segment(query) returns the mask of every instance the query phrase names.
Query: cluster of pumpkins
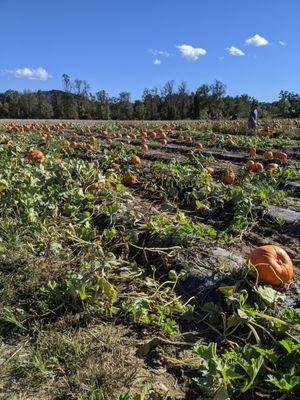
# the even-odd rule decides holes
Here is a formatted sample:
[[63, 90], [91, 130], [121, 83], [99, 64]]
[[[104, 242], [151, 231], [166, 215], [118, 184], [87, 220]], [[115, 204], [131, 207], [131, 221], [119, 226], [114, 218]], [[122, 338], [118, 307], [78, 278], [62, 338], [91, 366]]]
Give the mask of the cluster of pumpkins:
[[[277, 169], [279, 165], [276, 163], [271, 163], [267, 164], [266, 169], [263, 164], [259, 162], [255, 162], [255, 161], [251, 159], [254, 158], [258, 155], [255, 148], [251, 148], [249, 151], [249, 155], [250, 159], [247, 161], [246, 165], [246, 169], [249, 171], [257, 172], [261, 172], [273, 170]], [[274, 154], [272, 151], [268, 150], [264, 152], [263, 156], [265, 160], [270, 160], [277, 159], [282, 162], [285, 162], [287, 159], [287, 154], [283, 152], [279, 151]]]

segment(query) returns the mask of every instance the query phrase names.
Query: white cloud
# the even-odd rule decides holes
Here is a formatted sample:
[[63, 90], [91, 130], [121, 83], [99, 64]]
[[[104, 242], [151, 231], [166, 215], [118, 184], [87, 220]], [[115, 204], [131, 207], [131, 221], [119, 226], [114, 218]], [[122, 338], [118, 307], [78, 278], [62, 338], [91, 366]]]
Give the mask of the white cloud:
[[159, 50], [152, 49], [148, 50], [155, 56], [168, 57], [170, 57], [172, 54], [168, 52]]
[[252, 45], [256, 47], [264, 46], [269, 44], [268, 40], [257, 34], [254, 35], [254, 36], [247, 39], [245, 43], [248, 45]]
[[41, 67], [35, 69], [33, 68], [24, 67], [26, 68], [20, 68], [13, 70], [6, 70], [5, 72], [10, 74], [17, 78], [22, 78], [34, 80], [47, 80], [51, 78], [51, 76], [45, 69]]
[[225, 49], [232, 55], [235, 56], [245, 56], [245, 53], [240, 49], [235, 47], [235, 46], [231, 46]]
[[286, 46], [286, 42], [282, 41], [279, 41], [279, 44], [282, 46]]
[[161, 60], [157, 59], [156, 58], [153, 62], [154, 65], [159, 65], [163, 62]]
[[207, 54], [207, 52], [205, 49], [201, 48], [194, 48], [193, 46], [184, 44], [184, 45], [175, 46], [178, 48], [181, 53], [182, 57], [192, 61], [197, 61], [201, 55], [202, 56], [203, 56]]

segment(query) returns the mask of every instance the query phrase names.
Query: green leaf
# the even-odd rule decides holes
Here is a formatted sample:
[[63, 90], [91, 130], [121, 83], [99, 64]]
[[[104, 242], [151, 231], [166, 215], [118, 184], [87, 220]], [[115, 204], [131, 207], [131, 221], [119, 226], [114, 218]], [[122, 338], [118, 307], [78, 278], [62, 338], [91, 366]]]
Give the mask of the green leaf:
[[286, 296], [269, 286], [259, 286], [253, 290], [269, 305], [274, 305], [285, 300]]

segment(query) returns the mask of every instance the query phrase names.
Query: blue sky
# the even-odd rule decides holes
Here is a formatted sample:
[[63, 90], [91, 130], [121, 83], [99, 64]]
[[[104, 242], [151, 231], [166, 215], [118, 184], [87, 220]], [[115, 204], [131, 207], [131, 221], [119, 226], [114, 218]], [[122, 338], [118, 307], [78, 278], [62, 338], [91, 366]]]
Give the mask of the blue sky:
[[145, 87], [162, 86], [167, 80], [186, 81], [189, 89], [193, 90], [203, 83], [209, 83], [218, 78], [227, 85], [229, 95], [247, 93], [261, 100], [276, 100], [281, 89], [300, 92], [300, 55], [299, 26], [300, 0], [260, 0], [255, 2], [248, 0], [76, 0], [0, 0], [0, 91], [12, 90], [62, 89], [61, 76], [66, 72], [73, 78], [85, 79], [90, 83], [92, 93], [103, 88], [113, 96], [124, 90], [132, 92], [132, 98], [138, 98]]

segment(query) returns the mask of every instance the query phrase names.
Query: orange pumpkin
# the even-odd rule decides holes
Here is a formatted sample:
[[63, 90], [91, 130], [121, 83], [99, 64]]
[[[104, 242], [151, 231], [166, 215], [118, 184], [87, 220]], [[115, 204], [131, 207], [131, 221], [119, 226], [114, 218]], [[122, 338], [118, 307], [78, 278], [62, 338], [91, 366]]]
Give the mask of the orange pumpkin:
[[147, 132], [141, 132], [141, 137], [143, 138], [147, 138]]
[[87, 150], [89, 151], [93, 151], [94, 150], [94, 146], [93, 145], [88, 143], [86, 146]]
[[178, 140], [180, 141], [184, 141], [184, 136], [183, 135], [179, 135]]
[[274, 163], [270, 163], [266, 166], [266, 170], [270, 171], [268, 170], [273, 170], [278, 168], [278, 164]]
[[255, 167], [255, 162], [252, 160], [248, 160], [246, 164], [246, 169], [249, 171], [253, 171]]
[[235, 175], [233, 171], [229, 170], [227, 171], [226, 172], [223, 177], [223, 182], [227, 184], [233, 184], [235, 179]]
[[271, 151], [265, 151], [264, 154], [264, 158], [268, 160], [274, 159], [273, 158], [273, 152]]
[[256, 157], [256, 155], [257, 153], [255, 148], [250, 148], [249, 152], [249, 156], [252, 157]]
[[134, 155], [133, 155], [131, 159], [131, 164], [135, 165], [139, 165], [141, 164], [141, 160], [138, 156]]
[[95, 143], [97, 139], [95, 138], [97, 137], [91, 136], [89, 139], [89, 140], [91, 143]]
[[131, 134], [130, 137], [131, 140], [134, 141], [137, 139], [135, 134]]
[[89, 185], [85, 188], [85, 192], [88, 192], [96, 190], [102, 190], [104, 187], [104, 183], [102, 182], [95, 182], [97, 183], [93, 183]]
[[143, 143], [141, 147], [144, 152], [145, 150], [145, 152], [149, 150], [148, 145], [145, 143]]
[[277, 152], [276, 154], [276, 158], [280, 160], [281, 161], [286, 161], [287, 159], [287, 154], [283, 152]]
[[256, 163], [255, 164], [253, 170], [257, 172], [262, 172], [264, 171], [264, 167], [263, 164], [262, 164], [258, 162]]
[[195, 147], [197, 148], [195, 149], [203, 149], [203, 147], [202, 143], [197, 143]]
[[248, 266], [252, 269], [250, 273], [259, 279], [267, 283], [274, 285], [280, 285], [284, 284], [288, 282], [292, 279], [294, 273], [294, 269], [292, 261], [286, 251], [279, 247], [274, 245], [266, 245], [257, 248], [251, 253], [248, 259]]
[[114, 162], [111, 164], [111, 168], [115, 170], [119, 170], [120, 169], [120, 165], [117, 163]]
[[206, 168], [207, 173], [211, 175], [214, 174], [215, 170], [213, 169], [215, 168], [209, 167]]
[[150, 132], [150, 136], [152, 140], [155, 140], [157, 136], [156, 132]]
[[123, 182], [126, 186], [127, 185], [131, 186], [136, 184], [137, 182], [138, 184], [138, 180], [137, 176], [129, 172], [126, 172], [123, 176]]
[[34, 163], [43, 163], [45, 160], [45, 156], [42, 151], [38, 150], [39, 149], [34, 149], [28, 153], [28, 159]]
[[167, 139], [161, 139], [160, 142], [160, 144], [164, 145], [163, 146], [167, 145], [168, 142]]

